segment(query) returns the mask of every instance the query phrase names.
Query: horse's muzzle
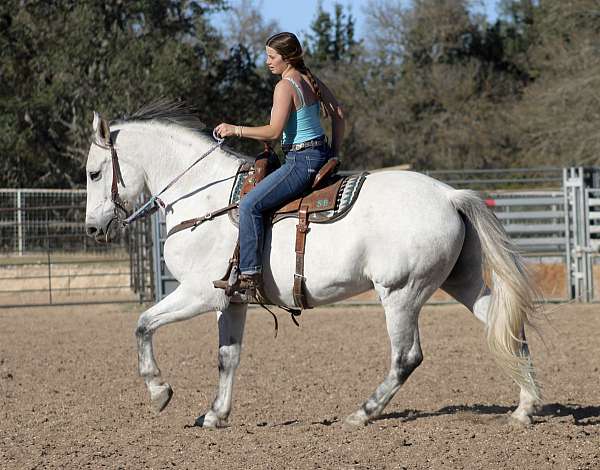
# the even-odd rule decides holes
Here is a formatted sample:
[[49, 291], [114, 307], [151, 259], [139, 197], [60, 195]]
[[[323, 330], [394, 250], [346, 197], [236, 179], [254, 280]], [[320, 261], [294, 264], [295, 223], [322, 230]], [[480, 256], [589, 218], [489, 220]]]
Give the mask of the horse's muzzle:
[[116, 235], [115, 225], [113, 222], [117, 219], [111, 219], [106, 227], [102, 227], [96, 224], [90, 223], [86, 223], [85, 227], [86, 229], [86, 234], [97, 242], [102, 244], [109, 243], [114, 239]]

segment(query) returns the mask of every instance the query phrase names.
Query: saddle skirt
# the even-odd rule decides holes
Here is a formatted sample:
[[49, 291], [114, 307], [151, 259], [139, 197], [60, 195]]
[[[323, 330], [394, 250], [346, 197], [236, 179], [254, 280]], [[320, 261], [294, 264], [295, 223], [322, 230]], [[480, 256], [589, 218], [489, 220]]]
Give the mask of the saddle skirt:
[[[345, 216], [351, 208], [358, 197], [360, 190], [368, 172], [345, 176], [341, 176], [337, 174], [326, 176], [316, 189], [312, 189], [300, 197], [288, 202], [273, 213], [270, 220], [272, 225], [286, 218], [298, 218], [300, 207], [306, 208], [308, 213], [308, 222], [321, 223], [331, 223]], [[254, 187], [266, 174], [263, 168], [247, 163], [240, 166], [236, 175], [230, 196], [229, 203], [231, 205], [239, 203], [241, 197]], [[239, 209], [235, 208], [229, 212], [230, 219], [234, 225], [239, 226]]]

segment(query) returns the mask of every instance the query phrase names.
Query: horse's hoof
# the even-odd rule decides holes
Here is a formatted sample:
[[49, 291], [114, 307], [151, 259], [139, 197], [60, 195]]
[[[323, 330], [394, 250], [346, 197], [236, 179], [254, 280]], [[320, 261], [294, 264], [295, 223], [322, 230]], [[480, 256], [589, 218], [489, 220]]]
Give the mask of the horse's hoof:
[[347, 431], [351, 431], [363, 427], [367, 425], [369, 421], [364, 412], [355, 412], [347, 417], [344, 421], [342, 426], [343, 430]]
[[156, 411], [158, 413], [162, 412], [166, 407], [169, 403], [173, 395], [173, 391], [170, 385], [165, 383], [157, 388], [157, 392], [151, 393], [151, 399], [153, 407]]
[[528, 414], [521, 410], [516, 409], [510, 416], [510, 422], [519, 426], [531, 426], [533, 423], [532, 417]]
[[534, 415], [536, 415], [542, 413], [543, 409], [543, 402], [541, 401], [536, 401], [532, 406], [532, 411]]
[[206, 414], [199, 417], [195, 420], [194, 426], [210, 429], [215, 429], [228, 427], [228, 426], [226, 421], [218, 418], [214, 413], [209, 413]]

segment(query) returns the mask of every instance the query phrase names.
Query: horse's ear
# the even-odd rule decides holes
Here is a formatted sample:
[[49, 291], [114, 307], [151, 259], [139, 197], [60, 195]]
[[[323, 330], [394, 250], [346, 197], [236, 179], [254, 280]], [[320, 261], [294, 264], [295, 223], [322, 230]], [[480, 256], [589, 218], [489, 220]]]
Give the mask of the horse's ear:
[[94, 110], [93, 125], [93, 130], [95, 139], [97, 142], [106, 146], [109, 146], [110, 140], [110, 132], [108, 122], [98, 113]]

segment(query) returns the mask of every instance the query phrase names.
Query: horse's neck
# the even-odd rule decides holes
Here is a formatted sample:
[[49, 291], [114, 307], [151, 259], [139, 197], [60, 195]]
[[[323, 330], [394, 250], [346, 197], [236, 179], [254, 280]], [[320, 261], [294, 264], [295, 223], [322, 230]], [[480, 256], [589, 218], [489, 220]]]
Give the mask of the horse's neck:
[[[197, 208], [202, 206], [202, 200], [214, 200], [217, 205], [226, 205], [228, 201], [223, 199], [229, 194], [235, 173], [240, 163], [238, 159], [217, 148], [186, 172], [189, 167], [200, 157], [212, 149], [216, 143], [208, 138], [198, 135], [188, 130], [156, 125], [147, 125], [147, 129], [137, 125], [133, 132], [123, 133], [124, 142], [136, 155], [136, 163], [144, 169], [145, 182], [151, 194], [156, 195], [177, 177], [182, 177], [160, 196], [167, 205], [177, 201], [194, 204]], [[210, 193], [211, 197], [205, 197]]]

